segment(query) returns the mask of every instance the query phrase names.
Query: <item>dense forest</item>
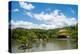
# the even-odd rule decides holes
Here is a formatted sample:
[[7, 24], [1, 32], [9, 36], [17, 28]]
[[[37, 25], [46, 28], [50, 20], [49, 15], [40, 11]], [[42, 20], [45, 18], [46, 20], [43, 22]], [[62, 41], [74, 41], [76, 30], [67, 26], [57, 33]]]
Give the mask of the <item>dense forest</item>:
[[[67, 30], [68, 33], [71, 39], [73, 39], [72, 42], [73, 44], [74, 42], [77, 46], [78, 38], [78, 30], [77, 26], [78, 28], [77, 24], [76, 26], [65, 27], [63, 28], [49, 29], [48, 30], [42, 29], [27, 29], [21, 28], [11, 29], [11, 40], [14, 41], [14, 40], [20, 43], [25, 45], [26, 47], [26, 43], [29, 49], [31, 46], [32, 41], [33, 42], [40, 41], [40, 40], [47, 41], [51, 39], [56, 39], [58, 37], [59, 33], [58, 31], [63, 29]], [[78, 46], [74, 47], [77, 48], [77, 47]]]

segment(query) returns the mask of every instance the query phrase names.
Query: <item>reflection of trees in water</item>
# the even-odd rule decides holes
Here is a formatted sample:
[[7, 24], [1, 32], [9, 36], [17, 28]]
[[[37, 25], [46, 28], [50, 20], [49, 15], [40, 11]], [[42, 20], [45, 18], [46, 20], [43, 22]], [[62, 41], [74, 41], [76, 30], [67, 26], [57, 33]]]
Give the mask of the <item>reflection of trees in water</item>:
[[43, 40], [45, 41], [39, 41], [35, 42], [34, 46], [35, 44], [35, 48], [36, 46], [37, 48], [40, 47], [41, 44], [42, 47], [46, 47], [46, 45], [47, 41]]
[[[32, 48], [22, 49], [21, 51], [20, 49], [17, 49], [17, 51], [14, 51], [14, 52], [21, 52], [22, 51], [22, 52], [34, 52], [34, 51], [42, 51], [42, 50], [45, 51], [45, 50], [57, 50], [57, 49], [60, 49], [63, 50], [63, 49], [72, 49], [70, 45], [71, 43], [70, 43], [70, 40], [62, 40], [63, 39], [49, 40], [49, 41], [42, 41], [42, 42], [37, 41], [37, 42], [33, 42], [31, 43], [32, 44]], [[20, 44], [18, 45], [18, 48]], [[14, 50], [15, 50], [15, 49]], [[19, 51], [18, 51], [19, 50]]]
[[30, 52], [33, 50], [29, 49], [23, 49], [23, 52], [27, 52], [25, 51]]
[[78, 40], [72, 39], [74, 40], [70, 40], [72, 41], [70, 42], [73, 49], [77, 49], [78, 47]]
[[44, 41], [42, 43], [42, 47], [45, 48], [47, 43], [48, 42]]
[[59, 48], [63, 49], [67, 49], [71, 48], [71, 46], [70, 39], [65, 39], [67, 40], [63, 39], [65, 40], [58, 40], [54, 43], [58, 44], [56, 45], [60, 47]]
[[25, 53], [27, 49], [28, 51], [29, 52], [32, 47], [32, 42], [30, 42], [26, 44], [21, 44], [18, 48], [19, 50], [23, 50]]
[[37, 49], [40, 45], [40, 42], [39, 41], [35, 43], [35, 47], [37, 47]]

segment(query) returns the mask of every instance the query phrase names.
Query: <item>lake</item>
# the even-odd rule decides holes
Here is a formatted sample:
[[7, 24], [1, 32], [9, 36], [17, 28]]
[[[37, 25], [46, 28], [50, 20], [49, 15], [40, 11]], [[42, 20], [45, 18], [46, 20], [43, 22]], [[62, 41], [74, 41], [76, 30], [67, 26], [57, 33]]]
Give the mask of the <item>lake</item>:
[[[37, 41], [37, 42], [34, 42], [32, 43], [32, 48], [29, 49], [26, 49], [26, 50], [21, 50], [17, 48], [21, 45], [19, 43], [14, 43], [12, 44], [12, 51], [13, 53], [23, 53], [25, 51], [25, 52], [54, 51], [54, 50], [68, 50], [68, 49], [73, 49], [72, 45], [74, 45], [71, 43], [71, 39], [67, 39], [66, 37], [65, 39], [55, 39], [55, 40], [49, 40], [49, 41], [41, 41], [39, 42]], [[75, 44], [74, 44], [75, 45]]]

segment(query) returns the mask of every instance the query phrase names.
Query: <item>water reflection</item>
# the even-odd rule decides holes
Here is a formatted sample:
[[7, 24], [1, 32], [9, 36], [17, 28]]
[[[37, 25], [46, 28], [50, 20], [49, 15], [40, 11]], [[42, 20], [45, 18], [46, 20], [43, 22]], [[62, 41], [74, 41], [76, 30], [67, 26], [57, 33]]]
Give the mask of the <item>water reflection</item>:
[[39, 42], [39, 41], [32, 43], [32, 48], [23, 50], [17, 49], [19, 46], [19, 44], [15, 45], [12, 46], [12, 52], [20, 52], [18, 53], [23, 52], [30, 52], [43, 51], [47, 51], [58, 50], [71, 49], [72, 49], [72, 46], [70, 42], [70, 39], [55, 39], [57, 40], [52, 40]]
[[48, 42], [44, 41], [42, 43], [42, 47], [45, 48], [47, 43]]

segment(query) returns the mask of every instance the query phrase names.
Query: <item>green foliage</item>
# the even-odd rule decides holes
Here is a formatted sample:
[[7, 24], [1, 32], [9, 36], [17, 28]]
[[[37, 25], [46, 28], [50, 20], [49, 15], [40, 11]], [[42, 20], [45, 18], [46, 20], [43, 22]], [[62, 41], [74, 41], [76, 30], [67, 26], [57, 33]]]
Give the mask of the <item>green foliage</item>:
[[13, 40], [17, 40], [19, 42], [23, 44], [30, 43], [34, 41], [36, 41], [40, 39], [45, 40], [57, 38], [58, 34], [59, 34], [58, 31], [62, 29], [63, 29], [67, 30], [67, 34], [68, 32], [71, 38], [76, 40], [77, 43], [78, 35], [77, 37], [78, 32], [77, 29], [78, 31], [77, 26], [78, 25], [75, 26], [67, 27], [61, 28], [51, 29], [47, 30], [41, 29], [22, 29], [18, 28], [14, 29], [11, 30], [11, 37]]

